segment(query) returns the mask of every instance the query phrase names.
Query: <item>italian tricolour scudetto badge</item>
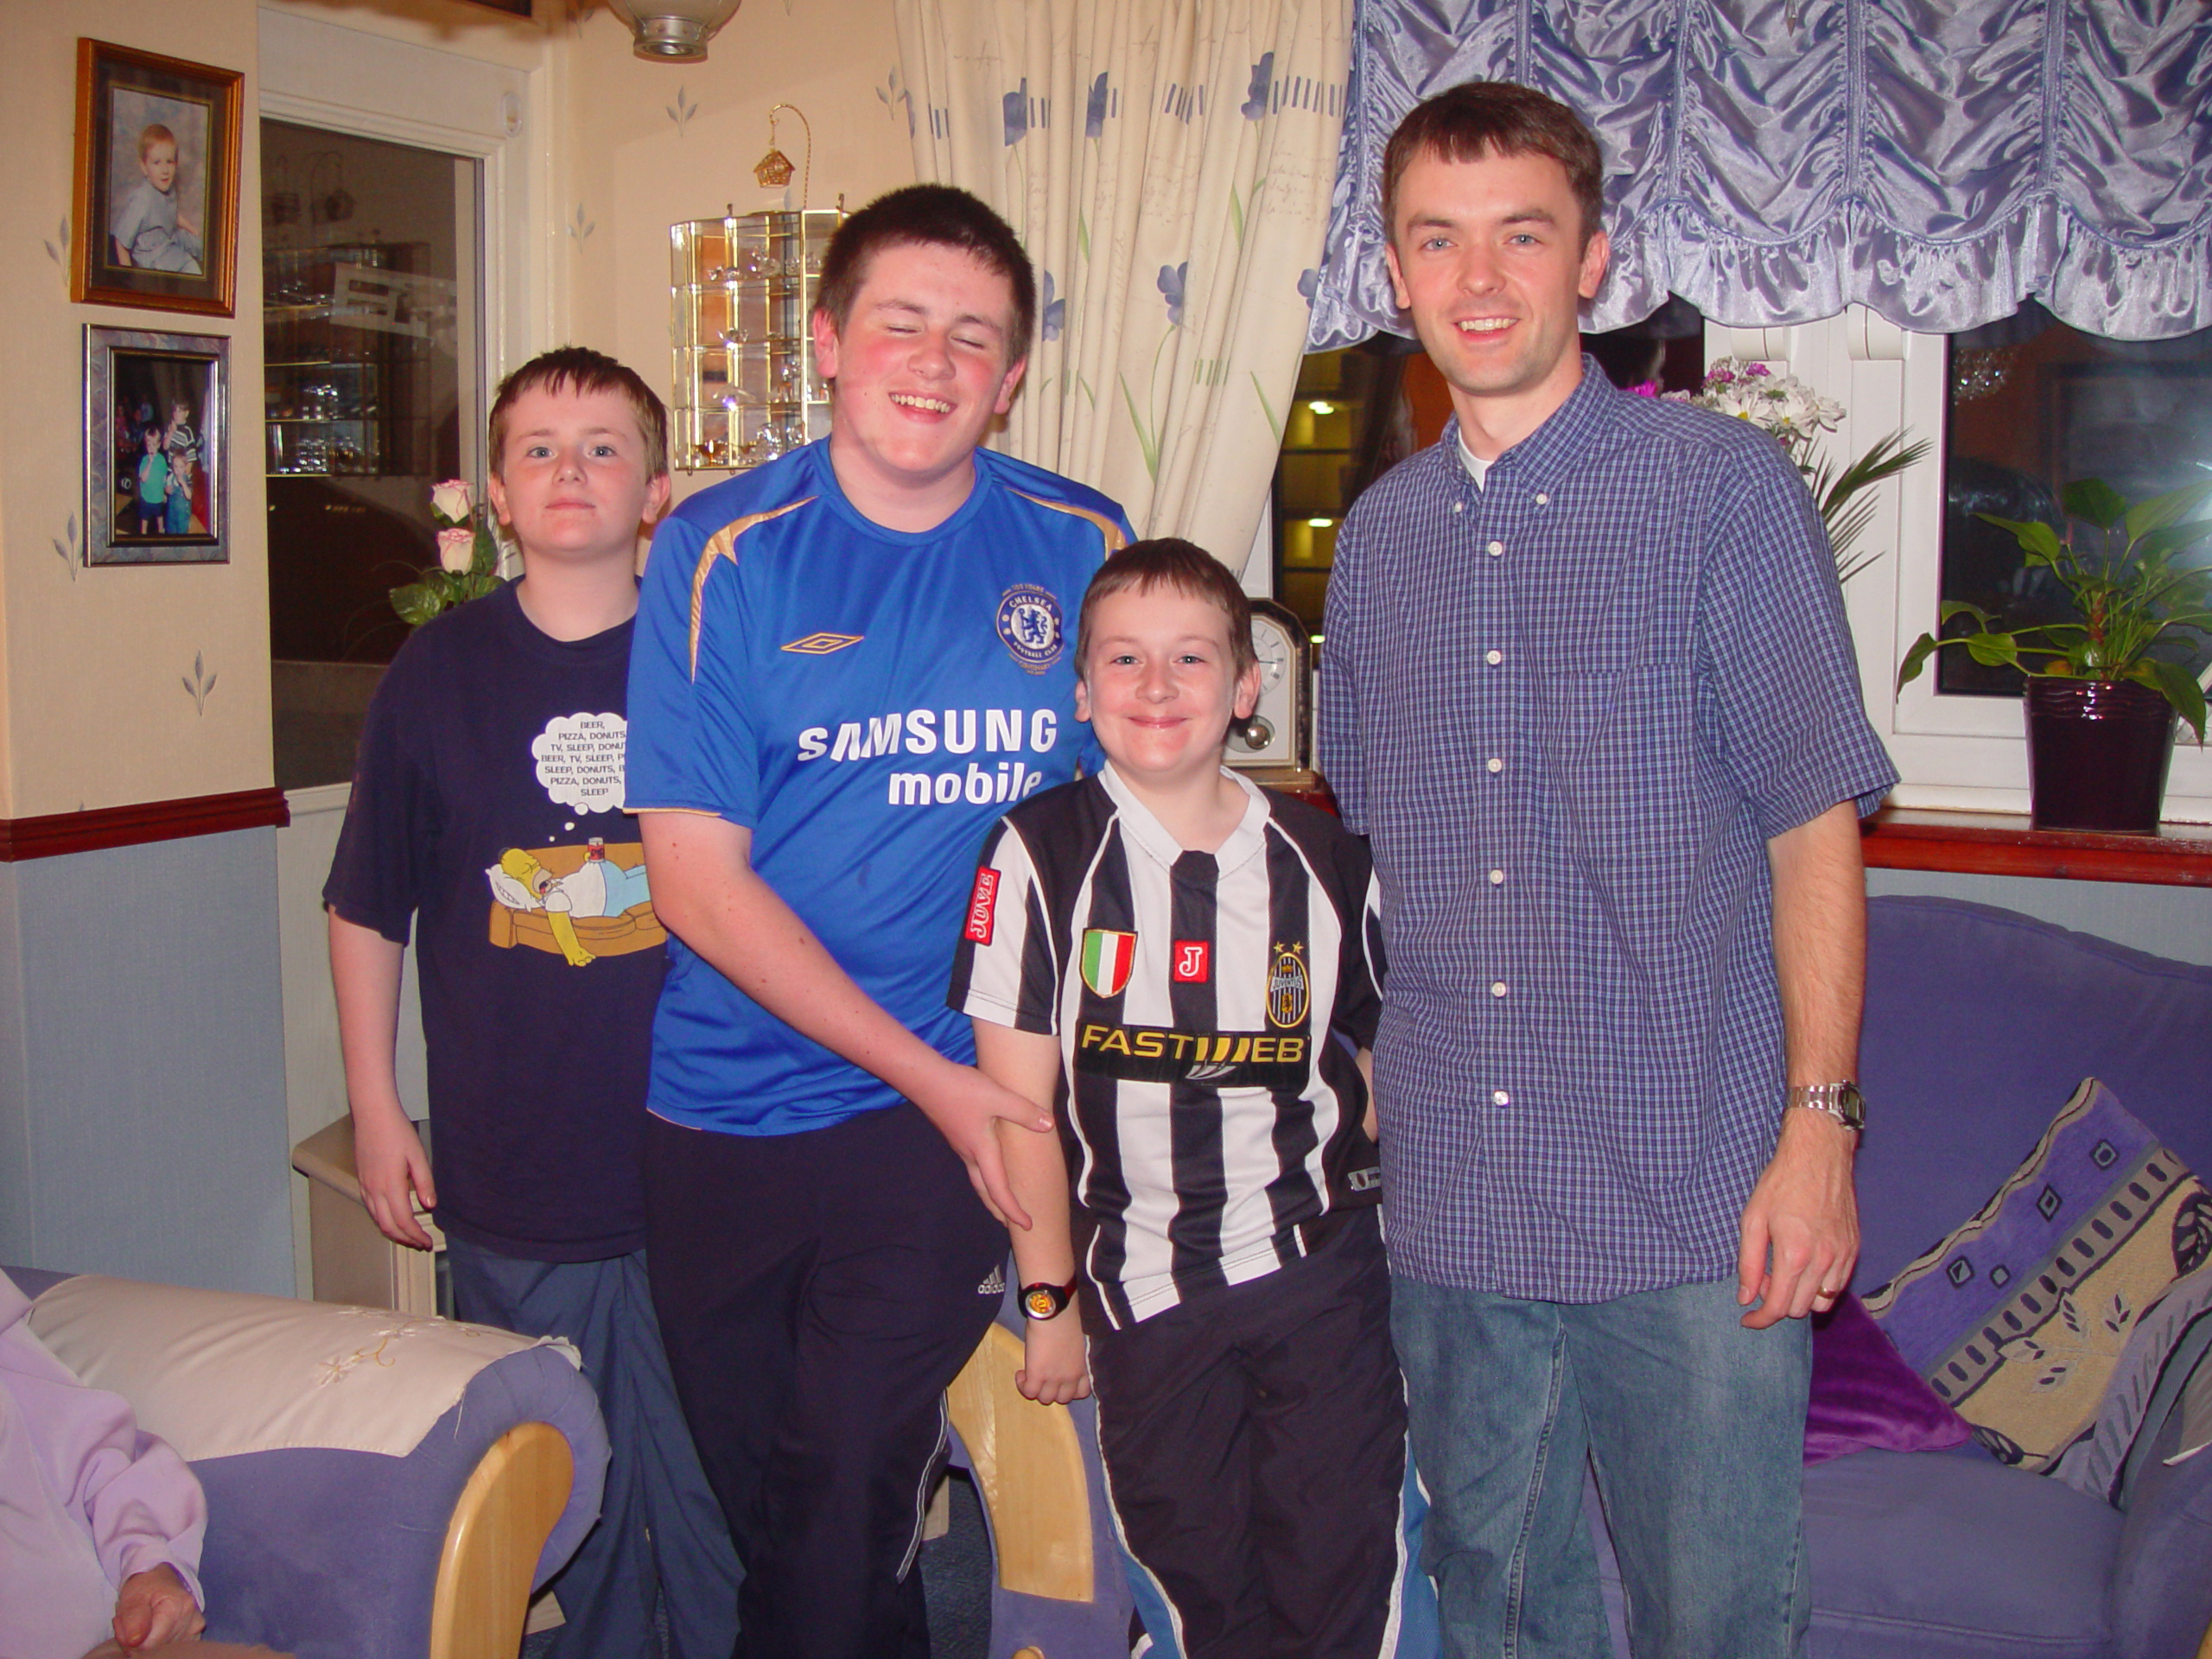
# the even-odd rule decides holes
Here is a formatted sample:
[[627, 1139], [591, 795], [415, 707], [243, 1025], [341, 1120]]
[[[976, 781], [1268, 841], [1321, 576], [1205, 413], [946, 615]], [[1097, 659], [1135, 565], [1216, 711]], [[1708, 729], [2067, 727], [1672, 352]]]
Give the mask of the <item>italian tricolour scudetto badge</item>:
[[1081, 958], [1081, 973], [1087, 988], [1102, 998], [1120, 995], [1130, 976], [1135, 957], [1135, 936], [1133, 932], [1090, 928], [1084, 935]]

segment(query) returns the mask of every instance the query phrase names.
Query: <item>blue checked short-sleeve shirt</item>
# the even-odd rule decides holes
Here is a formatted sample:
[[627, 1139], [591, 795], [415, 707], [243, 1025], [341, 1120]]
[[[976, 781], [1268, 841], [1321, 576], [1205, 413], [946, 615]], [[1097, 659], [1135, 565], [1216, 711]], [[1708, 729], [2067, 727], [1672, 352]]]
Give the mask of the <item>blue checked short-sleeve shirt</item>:
[[1783, 1094], [1782, 1026], [1772, 955], [1767, 840], [1847, 799], [1870, 812], [1897, 777], [1866, 719], [1830, 550], [1803, 482], [1768, 435], [1707, 410], [1618, 392], [1588, 358], [1580, 385], [1539, 429], [1499, 458], [1477, 487], [1451, 432], [1362, 494], [1337, 540], [1321, 667], [1320, 760], [1350, 826], [1371, 838], [1391, 963], [1375, 1054], [1393, 1270], [1426, 1283], [1581, 1303], [1733, 1274], [1740, 1211], [1776, 1142]]

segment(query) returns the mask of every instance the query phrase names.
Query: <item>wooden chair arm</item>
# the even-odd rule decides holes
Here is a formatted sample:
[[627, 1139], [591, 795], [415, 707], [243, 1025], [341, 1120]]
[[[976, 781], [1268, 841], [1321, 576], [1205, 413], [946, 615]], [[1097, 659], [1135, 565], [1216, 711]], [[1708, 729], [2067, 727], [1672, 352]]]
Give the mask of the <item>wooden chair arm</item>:
[[543, 1544], [567, 1503], [573, 1476], [573, 1459], [566, 1439], [547, 1423], [529, 1421], [509, 1431], [488, 1449], [463, 1489], [448, 1525], [437, 1572], [431, 1616], [429, 1659], [512, 1659], [519, 1649], [534, 1573]]
[[995, 1324], [947, 1393], [948, 1413], [969, 1453], [979, 1491], [988, 1514], [998, 1560], [999, 1584], [1009, 1592], [1069, 1601], [1090, 1602], [1093, 1596], [1093, 1546], [1089, 1497], [1082, 1451], [1075, 1424], [1066, 1407], [1040, 1405], [1021, 1396], [1014, 1379], [1025, 1355], [1021, 1339]]

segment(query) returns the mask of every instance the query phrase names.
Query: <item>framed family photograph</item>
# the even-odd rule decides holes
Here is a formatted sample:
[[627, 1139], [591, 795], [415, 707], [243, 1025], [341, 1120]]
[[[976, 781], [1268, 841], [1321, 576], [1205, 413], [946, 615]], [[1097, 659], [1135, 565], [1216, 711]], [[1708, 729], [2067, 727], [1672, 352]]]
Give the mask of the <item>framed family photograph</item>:
[[71, 297], [79, 302], [228, 315], [233, 313], [239, 183], [243, 73], [79, 38]]
[[228, 490], [229, 340], [225, 337], [141, 332], [87, 325], [85, 331], [86, 563], [90, 565], [228, 562]]

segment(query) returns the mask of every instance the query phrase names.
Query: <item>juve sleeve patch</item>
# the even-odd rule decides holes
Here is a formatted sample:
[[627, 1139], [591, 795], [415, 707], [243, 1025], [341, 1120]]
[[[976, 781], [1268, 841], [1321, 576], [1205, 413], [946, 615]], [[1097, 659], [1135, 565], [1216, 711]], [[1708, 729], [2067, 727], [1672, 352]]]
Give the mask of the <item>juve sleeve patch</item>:
[[977, 944], [988, 945], [993, 938], [995, 899], [1001, 875], [1001, 872], [994, 868], [986, 868], [978, 870], [969, 903], [964, 935], [966, 939]]

